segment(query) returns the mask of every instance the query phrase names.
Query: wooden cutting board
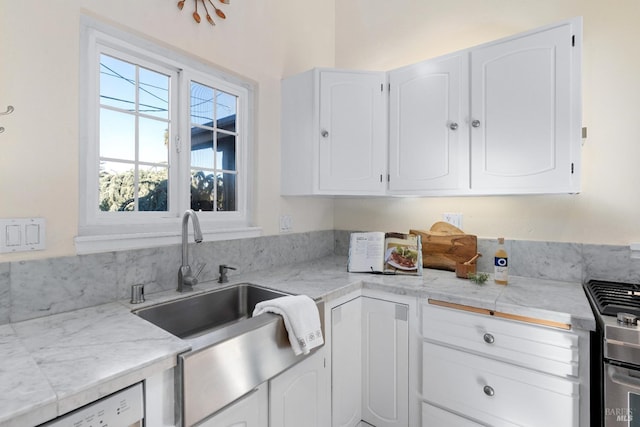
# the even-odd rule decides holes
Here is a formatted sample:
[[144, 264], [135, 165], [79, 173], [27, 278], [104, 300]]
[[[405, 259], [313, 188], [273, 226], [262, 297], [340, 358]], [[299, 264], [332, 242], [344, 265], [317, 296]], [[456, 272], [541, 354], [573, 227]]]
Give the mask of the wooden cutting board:
[[461, 262], [465, 262], [472, 258], [477, 252], [477, 236], [464, 233], [462, 230], [446, 222], [435, 222], [429, 231], [423, 230], [410, 230], [411, 234], [421, 235], [422, 241], [423, 267], [428, 268], [455, 271], [456, 263]]

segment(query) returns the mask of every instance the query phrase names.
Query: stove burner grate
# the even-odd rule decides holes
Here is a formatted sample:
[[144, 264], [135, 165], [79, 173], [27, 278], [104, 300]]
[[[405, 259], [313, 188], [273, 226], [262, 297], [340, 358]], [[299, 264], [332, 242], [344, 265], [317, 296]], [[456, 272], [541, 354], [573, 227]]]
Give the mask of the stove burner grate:
[[640, 284], [623, 283], [593, 280], [587, 283], [586, 287], [591, 295], [596, 305], [599, 312], [603, 315], [610, 315], [615, 316], [620, 312], [630, 313], [640, 317]]

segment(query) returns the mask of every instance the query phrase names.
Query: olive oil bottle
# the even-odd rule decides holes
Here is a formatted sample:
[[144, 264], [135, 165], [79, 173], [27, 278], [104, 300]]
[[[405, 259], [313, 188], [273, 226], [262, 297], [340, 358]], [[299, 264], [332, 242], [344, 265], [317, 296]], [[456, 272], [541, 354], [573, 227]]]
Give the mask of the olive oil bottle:
[[494, 280], [496, 284], [507, 285], [508, 281], [508, 255], [504, 247], [504, 238], [500, 237], [498, 240], [498, 248], [495, 254], [494, 259]]

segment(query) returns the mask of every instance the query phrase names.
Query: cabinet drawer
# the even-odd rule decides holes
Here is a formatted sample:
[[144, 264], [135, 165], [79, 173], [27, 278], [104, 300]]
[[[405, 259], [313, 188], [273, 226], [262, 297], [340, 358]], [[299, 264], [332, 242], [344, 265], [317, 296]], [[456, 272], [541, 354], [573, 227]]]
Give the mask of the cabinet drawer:
[[422, 332], [425, 339], [464, 349], [465, 351], [474, 352], [526, 367], [561, 376], [578, 376], [578, 336], [573, 333], [511, 320], [494, 318], [488, 315], [471, 313], [459, 310], [428, 305], [423, 305]]
[[422, 403], [422, 427], [439, 427], [443, 426], [452, 427], [482, 427], [483, 425], [470, 420], [426, 403]]
[[579, 414], [579, 384], [574, 381], [538, 372], [428, 342], [423, 342], [423, 395], [425, 400], [494, 426], [552, 426], [577, 427]]

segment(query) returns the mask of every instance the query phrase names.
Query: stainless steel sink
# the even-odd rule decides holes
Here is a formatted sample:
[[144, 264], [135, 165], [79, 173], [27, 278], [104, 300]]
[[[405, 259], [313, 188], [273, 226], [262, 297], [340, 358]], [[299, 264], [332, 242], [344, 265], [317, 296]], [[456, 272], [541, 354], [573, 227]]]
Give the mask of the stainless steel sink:
[[138, 310], [134, 313], [174, 335], [184, 339], [194, 338], [251, 317], [253, 310], [258, 302], [286, 296], [287, 294], [258, 286], [244, 283], [223, 289], [196, 295]]
[[[190, 343], [192, 349], [178, 356], [177, 401], [180, 405], [178, 425], [190, 427], [198, 423], [305, 358], [305, 354], [296, 356], [290, 346], [287, 333], [281, 316], [267, 313], [251, 318], [255, 305], [259, 302], [287, 295], [277, 291], [250, 284], [238, 284], [230, 287], [177, 300], [138, 310], [134, 313]], [[324, 326], [324, 303], [319, 301], [318, 306], [322, 326]]]

